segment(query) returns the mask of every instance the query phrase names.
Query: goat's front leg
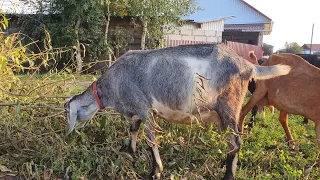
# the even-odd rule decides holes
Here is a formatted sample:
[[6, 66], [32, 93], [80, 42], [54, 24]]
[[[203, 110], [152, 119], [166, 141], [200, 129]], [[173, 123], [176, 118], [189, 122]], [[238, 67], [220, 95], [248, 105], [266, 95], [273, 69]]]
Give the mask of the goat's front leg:
[[129, 153], [135, 153], [136, 151], [136, 146], [138, 133], [140, 126], [141, 122], [142, 122], [140, 118], [138, 116], [134, 116], [131, 118], [132, 122], [130, 126], [130, 134], [131, 138], [130, 143], [128, 150]]
[[155, 130], [153, 125], [154, 121], [152, 120], [147, 120], [146, 123], [146, 127], [145, 132], [147, 137], [146, 138], [147, 142], [150, 147], [153, 159], [153, 166], [152, 171], [150, 175], [150, 179], [161, 179], [163, 168], [162, 163], [159, 152], [157, 143], [155, 137]]

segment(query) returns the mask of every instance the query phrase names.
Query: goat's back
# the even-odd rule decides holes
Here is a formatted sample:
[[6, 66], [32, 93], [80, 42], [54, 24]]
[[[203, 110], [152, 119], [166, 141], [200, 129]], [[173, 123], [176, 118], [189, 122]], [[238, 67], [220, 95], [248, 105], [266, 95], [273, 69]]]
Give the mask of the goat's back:
[[[242, 58], [224, 44], [211, 45], [187, 45], [165, 48], [157, 50], [137, 51], [130, 51], [120, 57], [102, 76], [98, 81], [104, 85], [113, 96], [108, 97], [114, 102], [114, 106], [118, 106], [118, 112], [125, 105], [139, 102], [140, 104], [131, 105], [131, 107], [144, 105], [149, 106], [157, 102], [173, 110], [193, 111], [192, 98], [204, 97], [212, 109], [217, 97], [225, 90], [242, 82], [248, 82], [252, 75], [254, 66]], [[206, 89], [201, 93], [196, 89]], [[237, 84], [231, 81], [239, 81]]]
[[292, 69], [288, 75], [282, 76], [272, 79], [267, 80], [259, 83], [265, 83], [267, 88], [268, 98], [271, 104], [275, 106], [278, 110], [284, 111], [291, 114], [295, 114], [302, 115], [306, 117], [314, 120], [319, 115], [320, 109], [320, 69], [310, 64], [300, 57], [296, 55], [292, 54], [276, 54], [270, 56], [268, 60], [262, 64], [268, 66], [278, 64], [283, 64], [290, 65]]

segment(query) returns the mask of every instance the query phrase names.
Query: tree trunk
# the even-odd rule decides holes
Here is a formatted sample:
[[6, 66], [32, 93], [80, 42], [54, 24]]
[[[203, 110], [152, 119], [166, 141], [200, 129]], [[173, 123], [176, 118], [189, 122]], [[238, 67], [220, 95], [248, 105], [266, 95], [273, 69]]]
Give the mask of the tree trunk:
[[76, 42], [76, 54], [75, 58], [76, 56], [77, 68], [77, 72], [80, 73], [81, 73], [82, 69], [82, 63], [81, 52], [79, 38], [79, 31], [81, 20], [82, 19], [78, 18], [75, 26]]
[[110, 16], [109, 7], [110, 3], [108, 1], [107, 3], [107, 12], [105, 16], [106, 20], [106, 27], [104, 35], [104, 41], [107, 46], [108, 44], [108, 38], [107, 40], [108, 36], [108, 33], [110, 21]]
[[[110, 15], [111, 14], [107, 15], [106, 26], [105, 33], [104, 37], [105, 35], [104, 40], [106, 45], [108, 46], [108, 38], [107, 40], [108, 36], [108, 33], [110, 21]], [[111, 53], [108, 47], [107, 51], [108, 49], [108, 57], [109, 57], [108, 61], [109, 59], [108, 63], [108, 67], [110, 67], [112, 63], [111, 60], [110, 56], [111, 58]]]
[[[105, 15], [106, 21], [106, 28], [105, 26], [106, 30], [105, 28], [104, 39], [105, 45], [108, 45], [108, 33], [110, 21], [110, 1], [108, 0], [106, 4], [107, 6], [107, 11]], [[108, 56], [109, 58], [108, 67], [110, 67], [112, 63], [111, 60], [111, 55], [110, 53], [112, 52], [109, 52], [109, 47], [108, 49]]]
[[143, 30], [142, 28], [141, 43], [141, 50], [145, 50], [146, 39], [147, 33], [147, 20], [146, 20], [142, 18], [141, 17], [142, 25]]

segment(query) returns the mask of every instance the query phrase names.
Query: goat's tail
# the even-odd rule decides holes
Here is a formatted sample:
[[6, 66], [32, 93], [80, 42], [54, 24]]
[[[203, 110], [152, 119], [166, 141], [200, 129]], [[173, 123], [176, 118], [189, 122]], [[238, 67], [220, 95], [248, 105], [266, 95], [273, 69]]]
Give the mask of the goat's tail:
[[283, 65], [279, 64], [278, 65], [268, 66], [263, 66], [255, 65], [253, 78], [258, 79], [268, 79], [279, 76], [285, 75], [289, 73], [291, 69], [291, 67], [287, 65]]
[[249, 51], [249, 54], [248, 54], [250, 58], [252, 63], [258, 65], [258, 61], [256, 56], [254, 52], [255, 51]]

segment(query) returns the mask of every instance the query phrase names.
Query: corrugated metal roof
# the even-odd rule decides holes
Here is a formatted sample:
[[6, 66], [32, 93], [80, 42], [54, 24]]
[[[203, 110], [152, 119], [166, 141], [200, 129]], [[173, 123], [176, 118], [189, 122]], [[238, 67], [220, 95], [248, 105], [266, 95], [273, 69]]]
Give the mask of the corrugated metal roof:
[[224, 29], [226, 31], [231, 31], [236, 30], [236, 31], [240, 30], [244, 30], [251, 31], [249, 30], [255, 31], [259, 31], [259, 30], [263, 31], [264, 29], [264, 24], [225, 24]]
[[311, 47], [311, 50], [320, 50], [320, 44], [312, 44], [312, 47], [311, 44], [305, 44], [302, 46], [305, 50], [306, 49], [310, 50]]
[[252, 9], [258, 13], [263, 16], [270, 21], [272, 21], [272, 19], [267, 16], [260, 11], [255, 8], [245, 1], [244, 0], [240, 0], [241, 2], [245, 4]]
[[202, 21], [196, 21], [192, 19], [184, 19], [188, 22], [192, 22], [201, 24], [206, 23], [215, 22], [220, 21], [224, 21], [230, 19], [235, 18], [235, 16], [228, 16], [230, 17], [225, 17], [216, 19], [212, 19], [210, 21], [209, 19]]

